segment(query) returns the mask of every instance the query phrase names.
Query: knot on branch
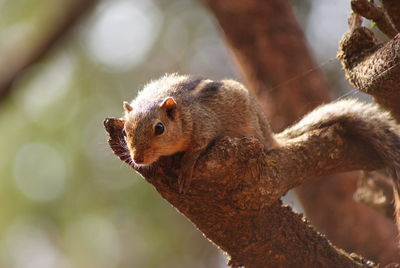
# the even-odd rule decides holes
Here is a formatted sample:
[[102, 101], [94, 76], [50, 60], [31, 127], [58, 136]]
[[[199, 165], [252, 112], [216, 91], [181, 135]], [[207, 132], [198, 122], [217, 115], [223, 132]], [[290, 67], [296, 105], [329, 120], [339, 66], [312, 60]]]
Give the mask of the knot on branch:
[[345, 69], [351, 69], [359, 64], [378, 49], [381, 46], [379, 41], [374, 35], [372, 31], [365, 27], [356, 27], [356, 28], [344, 34], [339, 44], [339, 51], [337, 55], [338, 59], [340, 59]]
[[400, 81], [400, 34], [393, 39], [386, 43], [381, 43], [376, 39], [371, 31], [364, 27], [359, 27], [345, 34], [340, 42], [337, 57], [341, 62], [346, 75], [346, 78], [353, 86], [366, 93], [374, 96], [379, 95], [397, 95], [398, 85]]

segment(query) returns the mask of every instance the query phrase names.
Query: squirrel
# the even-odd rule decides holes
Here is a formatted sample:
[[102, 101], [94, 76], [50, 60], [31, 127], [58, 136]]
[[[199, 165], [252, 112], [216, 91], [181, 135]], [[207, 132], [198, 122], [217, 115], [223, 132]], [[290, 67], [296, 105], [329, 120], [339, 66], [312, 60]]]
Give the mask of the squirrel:
[[181, 162], [181, 172], [178, 179], [179, 193], [185, 192], [189, 188], [194, 167], [198, 158], [211, 142], [221, 137], [253, 136], [263, 144], [265, 150], [269, 150], [280, 145], [284, 140], [300, 136], [312, 130], [329, 126], [335, 124], [340, 124], [347, 133], [358, 137], [371, 145], [390, 169], [395, 185], [395, 191], [399, 192], [400, 158], [400, 129], [388, 112], [382, 112], [377, 105], [362, 103], [353, 99], [347, 99], [320, 106], [307, 115], [296, 124], [277, 134], [273, 133], [265, 116], [256, 101], [242, 84], [233, 80], [212, 81], [201, 77], [171, 74], [149, 83], [144, 88], [131, 103], [124, 102], [123, 106], [125, 111], [123, 134], [134, 165], [151, 165], [161, 156], [171, 155], [180, 152], [184, 152]]
[[258, 139], [266, 149], [273, 147], [276, 143], [262, 110], [243, 85], [233, 80], [214, 81], [200, 77], [171, 74], [149, 83], [144, 88], [131, 103], [124, 102], [123, 106], [125, 111], [125, 122], [123, 132], [134, 165], [149, 165], [157, 161], [160, 156], [172, 155], [178, 152], [184, 152], [181, 162], [181, 172], [178, 179], [179, 192], [183, 193], [189, 188], [194, 167], [198, 158], [211, 142], [220, 137], [228, 136], [232, 137], [247, 136], [252, 136]]

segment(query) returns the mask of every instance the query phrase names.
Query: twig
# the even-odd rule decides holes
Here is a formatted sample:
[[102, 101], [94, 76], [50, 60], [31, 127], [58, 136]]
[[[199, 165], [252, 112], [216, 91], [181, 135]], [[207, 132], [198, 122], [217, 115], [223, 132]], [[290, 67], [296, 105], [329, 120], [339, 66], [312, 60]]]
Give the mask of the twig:
[[351, 4], [353, 11], [362, 16], [366, 18], [374, 21], [379, 29], [390, 38], [393, 38], [398, 32], [395, 27], [390, 18], [386, 13], [384, 9], [375, 5], [375, 4], [367, 0], [351, 0]]

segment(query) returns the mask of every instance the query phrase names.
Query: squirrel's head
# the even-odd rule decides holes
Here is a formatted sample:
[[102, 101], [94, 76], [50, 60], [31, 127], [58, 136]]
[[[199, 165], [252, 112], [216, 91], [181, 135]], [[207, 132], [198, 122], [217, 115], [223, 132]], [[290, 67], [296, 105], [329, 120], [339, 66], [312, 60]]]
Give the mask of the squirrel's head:
[[163, 100], [132, 107], [129, 103], [124, 102], [123, 106], [125, 111], [125, 123], [123, 133], [132, 159], [136, 165], [148, 165], [158, 160], [159, 156], [167, 156], [183, 150], [185, 145], [182, 129], [182, 125], [180, 107], [172, 97], [168, 97]]

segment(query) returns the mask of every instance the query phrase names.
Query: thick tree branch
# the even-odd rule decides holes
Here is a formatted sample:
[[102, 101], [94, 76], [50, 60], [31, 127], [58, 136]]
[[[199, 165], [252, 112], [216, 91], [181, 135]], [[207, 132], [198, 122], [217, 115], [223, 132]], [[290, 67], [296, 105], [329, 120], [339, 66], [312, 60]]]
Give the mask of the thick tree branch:
[[63, 15], [59, 16], [58, 21], [52, 23], [53, 25], [52, 30], [48, 32], [42, 40], [37, 44], [32, 44], [30, 51], [22, 53], [19, 51], [15, 53], [9, 58], [2, 58], [0, 69], [4, 70], [0, 77], [0, 99], [4, 98], [11, 89], [14, 82], [25, 69], [39, 60], [70, 31], [69, 30], [73, 28], [82, 17], [98, 0], [75, 0], [70, 2], [65, 10]]
[[[300, 263], [302, 267], [376, 267], [372, 264], [354, 255], [349, 255], [333, 246], [301, 217], [279, 202], [280, 196], [293, 187], [317, 175], [324, 175], [336, 172], [362, 168], [373, 169], [381, 167], [383, 163], [368, 146], [346, 135], [340, 127], [333, 125], [288, 141], [282, 147], [263, 153], [261, 144], [254, 138], [225, 138], [215, 143], [199, 159], [195, 169], [191, 187], [187, 194], [179, 194], [177, 182], [181, 154], [162, 158], [148, 168], [142, 167], [137, 169], [156, 189], [162, 196], [188, 218], [210, 239], [231, 256], [231, 266], [236, 267], [243, 265], [247, 267], [298, 267]], [[110, 118], [105, 121], [105, 126], [110, 136], [109, 143], [115, 154], [128, 163], [129, 154], [122, 136], [123, 120]], [[309, 156], [319, 154], [318, 158]]]

